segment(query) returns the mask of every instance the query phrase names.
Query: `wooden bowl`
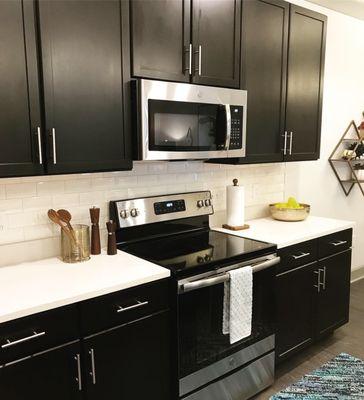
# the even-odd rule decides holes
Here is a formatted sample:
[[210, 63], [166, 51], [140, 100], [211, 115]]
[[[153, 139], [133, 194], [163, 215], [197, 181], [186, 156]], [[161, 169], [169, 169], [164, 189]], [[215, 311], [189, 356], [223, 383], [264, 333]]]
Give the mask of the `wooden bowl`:
[[305, 220], [308, 216], [310, 212], [310, 205], [301, 203], [302, 209], [284, 208], [277, 208], [274, 203], [269, 205], [270, 211], [272, 218], [276, 219], [277, 220], [291, 222], [301, 221]]

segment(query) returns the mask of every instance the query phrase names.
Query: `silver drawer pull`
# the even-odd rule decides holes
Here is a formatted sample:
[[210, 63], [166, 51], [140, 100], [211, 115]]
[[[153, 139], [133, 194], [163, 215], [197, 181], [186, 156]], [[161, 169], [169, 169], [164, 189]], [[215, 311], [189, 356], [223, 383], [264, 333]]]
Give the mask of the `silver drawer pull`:
[[324, 268], [319, 268], [319, 271], [323, 273], [323, 282], [318, 283], [322, 286], [323, 290], [326, 290], [326, 267], [322, 267]]
[[89, 352], [89, 353], [91, 360], [91, 369], [90, 374], [92, 378], [92, 382], [94, 386], [96, 383], [96, 376], [95, 359], [95, 355], [94, 350], [92, 347]]
[[311, 253], [306, 253], [302, 252], [301, 254], [297, 255], [292, 255], [292, 256], [295, 260], [306, 257], [311, 255]]
[[332, 244], [334, 246], [338, 246], [343, 245], [348, 243], [348, 241], [339, 241], [341, 240], [334, 242], [330, 242], [330, 244]]
[[80, 354], [76, 354], [76, 355], [74, 358], [77, 363], [77, 376], [75, 379], [78, 385], [78, 390], [81, 391], [82, 391], [82, 380], [81, 367], [81, 363]]
[[133, 309], [141, 307], [149, 304], [149, 302], [147, 301], [142, 302], [137, 300], [137, 303], [127, 307], [118, 306], [117, 313], [118, 311], [118, 313], [127, 311]]
[[34, 330], [33, 335], [27, 337], [14, 341], [7, 340], [7, 343], [4, 344], [0, 347], [3, 349], [16, 345], [21, 343], [35, 339], [45, 335], [46, 333], [45, 331], [38, 333], [35, 331]]

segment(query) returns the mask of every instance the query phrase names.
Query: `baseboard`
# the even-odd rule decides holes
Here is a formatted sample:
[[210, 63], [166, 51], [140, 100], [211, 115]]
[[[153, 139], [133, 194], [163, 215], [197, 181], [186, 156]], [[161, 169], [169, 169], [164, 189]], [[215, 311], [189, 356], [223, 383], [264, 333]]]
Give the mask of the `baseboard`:
[[364, 278], [364, 266], [351, 271], [351, 283], [355, 282]]

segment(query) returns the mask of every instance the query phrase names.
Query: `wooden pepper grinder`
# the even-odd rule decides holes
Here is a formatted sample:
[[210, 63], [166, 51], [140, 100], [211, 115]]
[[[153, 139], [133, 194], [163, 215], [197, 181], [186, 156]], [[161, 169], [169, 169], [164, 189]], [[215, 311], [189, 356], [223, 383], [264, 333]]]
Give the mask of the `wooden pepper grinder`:
[[90, 208], [90, 216], [92, 225], [91, 232], [91, 254], [93, 255], [97, 255], [101, 253], [100, 232], [99, 224], [100, 214], [100, 208], [98, 208], [94, 206], [94, 207]]
[[113, 221], [111, 220], [106, 223], [106, 224], [108, 232], [108, 239], [107, 254], [110, 255], [116, 255], [117, 253], [116, 237], [115, 233], [116, 229], [116, 223]]

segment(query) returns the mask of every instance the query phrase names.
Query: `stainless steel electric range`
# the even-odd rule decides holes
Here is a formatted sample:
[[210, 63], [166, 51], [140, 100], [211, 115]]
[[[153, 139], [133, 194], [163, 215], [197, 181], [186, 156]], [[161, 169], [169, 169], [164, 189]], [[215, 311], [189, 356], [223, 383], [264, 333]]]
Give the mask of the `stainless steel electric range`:
[[[275, 266], [279, 261], [275, 245], [239, 237], [234, 235], [211, 230], [209, 226], [209, 215], [214, 213], [210, 191], [195, 192], [124, 200], [110, 202], [110, 215], [118, 224], [117, 236], [118, 248], [122, 250], [170, 269], [173, 281], [176, 322], [176, 369], [177, 373], [176, 398], [187, 400], [242, 400], [247, 399], [270, 385], [274, 378], [274, 288]], [[224, 284], [229, 278], [227, 271], [250, 265], [253, 269], [253, 300], [252, 333], [249, 337], [231, 345], [228, 337], [222, 331]]]

